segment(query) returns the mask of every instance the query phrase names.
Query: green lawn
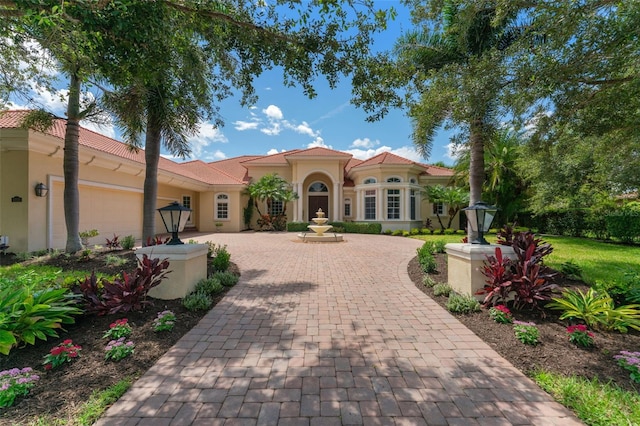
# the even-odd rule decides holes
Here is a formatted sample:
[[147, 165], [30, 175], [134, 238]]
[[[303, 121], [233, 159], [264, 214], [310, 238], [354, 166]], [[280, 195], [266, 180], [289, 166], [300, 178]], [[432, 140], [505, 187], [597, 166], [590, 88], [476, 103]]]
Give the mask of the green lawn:
[[[564, 262], [570, 261], [581, 267], [583, 280], [592, 285], [597, 281], [608, 282], [624, 280], [624, 273], [633, 272], [640, 274], [640, 247], [606, 243], [588, 239], [568, 237], [548, 236], [542, 236], [543, 240], [553, 245], [554, 252], [545, 259], [545, 263], [551, 267], [559, 270]], [[449, 243], [459, 243], [464, 235], [439, 235], [420, 235], [413, 238], [429, 241], [443, 240]], [[490, 235], [486, 239], [494, 245], [496, 241], [495, 235]]]

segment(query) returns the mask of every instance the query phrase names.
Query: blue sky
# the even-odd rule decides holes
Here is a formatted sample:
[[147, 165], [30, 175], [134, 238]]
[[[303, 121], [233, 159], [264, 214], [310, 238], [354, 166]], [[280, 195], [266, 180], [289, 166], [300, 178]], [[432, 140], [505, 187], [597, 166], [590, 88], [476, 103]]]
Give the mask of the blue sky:
[[[342, 79], [336, 89], [331, 90], [322, 77], [316, 85], [317, 97], [311, 100], [307, 98], [300, 87], [289, 88], [282, 86], [282, 73], [275, 70], [267, 72], [255, 81], [255, 90], [258, 97], [257, 103], [249, 108], [240, 107], [239, 98], [230, 98], [220, 103], [220, 112], [225, 123], [224, 127], [216, 129], [209, 123], [202, 123], [199, 134], [190, 140], [193, 152], [191, 159], [199, 159], [206, 162], [248, 154], [262, 155], [288, 150], [320, 146], [351, 153], [357, 158], [366, 159], [385, 151], [389, 151], [415, 161], [432, 163], [438, 161], [454, 164], [449, 152], [449, 133], [440, 130], [434, 141], [431, 157], [427, 159], [421, 158], [412, 145], [410, 121], [401, 110], [393, 110], [381, 121], [374, 123], [365, 122], [366, 113], [350, 104], [351, 90], [349, 77]], [[386, 32], [376, 35], [375, 50], [390, 50], [401, 32], [411, 28], [408, 11], [397, 1], [379, 1], [381, 7], [392, 5], [398, 12], [397, 20], [391, 22]], [[57, 115], [64, 117], [65, 107], [64, 95], [66, 91], [62, 88], [58, 94], [43, 93], [36, 95], [36, 100]], [[119, 130], [110, 125], [99, 126], [84, 121], [82, 125], [119, 140]], [[28, 107], [17, 102], [14, 107]]]

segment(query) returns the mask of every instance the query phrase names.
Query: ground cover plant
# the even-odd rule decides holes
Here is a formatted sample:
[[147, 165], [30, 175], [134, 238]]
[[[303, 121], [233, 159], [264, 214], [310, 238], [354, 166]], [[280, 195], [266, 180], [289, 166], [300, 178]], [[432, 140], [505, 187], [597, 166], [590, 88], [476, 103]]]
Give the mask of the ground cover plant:
[[[46, 341], [36, 339], [35, 344], [12, 350], [8, 355], [0, 355], [0, 371], [9, 371], [15, 368], [32, 368], [28, 377], [36, 375], [25, 393], [22, 389], [15, 389], [20, 392], [12, 406], [0, 409], [0, 424], [35, 425], [88, 425], [93, 423], [107, 407], [121, 396], [135, 379], [139, 377], [181, 337], [193, 327], [207, 311], [189, 311], [183, 307], [180, 300], [170, 301], [149, 299], [153, 304], [140, 311], [135, 311], [114, 315], [83, 315], [75, 317], [75, 323], [63, 325], [58, 338], [49, 337]], [[111, 280], [123, 269], [132, 273], [136, 266], [135, 254], [131, 251], [105, 251], [95, 250], [90, 260], [59, 256], [43, 258], [28, 266], [37, 274], [39, 266], [44, 265], [46, 271], [62, 270], [61, 274], [77, 271], [86, 274], [90, 271], [96, 271], [96, 276], [104, 276]], [[124, 350], [110, 348], [116, 358], [128, 351], [125, 343], [133, 341], [134, 351], [121, 359], [106, 358], [109, 344], [121, 337], [120, 329], [130, 328], [130, 334], [124, 338]], [[48, 357], [54, 348], [54, 353], [67, 354], [72, 361], [61, 362], [56, 368], [48, 369], [44, 363], [54, 358]], [[104, 261], [107, 255], [116, 255], [127, 261], [124, 266], [107, 265]], [[0, 257], [0, 272], [6, 268], [17, 268], [6, 264], [15, 262], [15, 256], [6, 255]], [[221, 286], [220, 292], [212, 297], [212, 304], [219, 302], [229, 288]], [[237, 268], [231, 262], [229, 271], [238, 274]], [[213, 267], [209, 264], [209, 272], [213, 275]]]
[[[486, 307], [479, 312], [453, 315], [516, 367], [533, 378], [548, 392], [565, 405], [573, 410], [587, 425], [640, 424], [640, 412], [637, 408], [640, 401], [640, 385], [632, 380], [628, 362], [614, 357], [622, 352], [628, 355], [640, 347], [640, 333], [630, 328], [625, 335], [619, 332], [573, 326], [584, 323], [580, 320], [560, 319], [562, 311], [545, 308], [541, 311], [521, 310], [496, 304], [493, 316]], [[446, 255], [436, 255], [437, 273], [423, 274], [417, 258], [411, 261], [408, 268], [409, 274], [417, 288], [433, 298], [436, 302], [445, 307], [449, 299], [435, 296], [432, 287], [423, 283], [447, 283], [447, 272]], [[520, 343], [516, 338], [512, 323], [514, 321], [533, 322], [538, 331], [538, 344], [532, 346]], [[561, 290], [586, 293], [590, 288], [586, 282], [570, 279], [559, 273], [554, 280]], [[640, 257], [635, 257], [631, 255], [616, 260], [625, 262], [627, 267], [640, 269]], [[588, 240], [592, 252], [597, 252], [601, 246], [607, 247], [611, 244]], [[601, 256], [585, 252], [584, 258], [597, 263], [594, 259]], [[603, 267], [607, 268], [614, 259], [604, 255]], [[556, 253], [560, 250], [553, 243], [555, 256], [570, 258], [566, 253]], [[563, 237], [559, 240], [568, 240], [570, 245], [574, 243], [574, 238]], [[575, 336], [572, 342], [572, 333], [583, 331], [583, 336]], [[617, 249], [612, 249], [611, 253], [621, 256]], [[545, 241], [552, 240], [544, 236]], [[577, 256], [579, 262], [583, 256]]]

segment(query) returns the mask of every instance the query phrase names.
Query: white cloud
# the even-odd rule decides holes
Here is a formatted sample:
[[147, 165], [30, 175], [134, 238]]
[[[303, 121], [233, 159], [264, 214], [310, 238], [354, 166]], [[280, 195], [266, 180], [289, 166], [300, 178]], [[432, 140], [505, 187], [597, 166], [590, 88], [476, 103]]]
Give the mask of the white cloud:
[[87, 121], [86, 120], [81, 122], [81, 126], [88, 129], [100, 134], [108, 137], [114, 139], [116, 138], [116, 129], [111, 119], [109, 117], [106, 122], [102, 123], [98, 123]]
[[228, 140], [221, 130], [214, 126], [213, 123], [205, 122], [200, 124], [200, 126], [198, 134], [188, 139], [188, 142], [191, 148], [192, 153], [191, 158], [196, 158], [200, 159], [210, 157], [212, 155], [206, 148], [212, 143], [227, 143]]
[[332, 149], [332, 146], [330, 145], [326, 145], [323, 139], [324, 138], [322, 138], [318, 136], [315, 140], [307, 145], [307, 148], [321, 147], [324, 148]]
[[459, 158], [467, 148], [458, 144], [451, 142], [450, 143], [446, 145], [447, 150], [446, 157], [454, 161], [459, 159]]
[[373, 141], [372, 141], [368, 138], [361, 139], [359, 138], [355, 140], [354, 140], [351, 145], [350, 147], [353, 148], [368, 148], [366, 149], [372, 148], [380, 144], [379, 140]]
[[279, 151], [277, 149], [273, 148], [268, 151], [267, 150], [267, 155], [273, 155], [278, 153]]
[[297, 125], [292, 125], [285, 121], [285, 125], [289, 128], [300, 134], [308, 135], [309, 136], [314, 137], [318, 137], [319, 133], [319, 132], [314, 131], [308, 124], [308, 123], [303, 121], [302, 124], [295, 126]]
[[280, 108], [274, 105], [269, 105], [267, 108], [262, 110], [262, 111], [269, 119], [274, 120], [282, 120], [283, 118], [283, 114]]
[[249, 130], [253, 130], [257, 129], [260, 123], [256, 121], [252, 122], [242, 121], [236, 121], [235, 120], [234, 125], [235, 130], [242, 131]]
[[216, 151], [205, 156], [204, 160], [207, 161], [212, 161], [225, 159], [228, 157], [222, 151], [218, 150], [216, 150]]
[[272, 136], [279, 135], [282, 129], [280, 123], [274, 122], [272, 122], [270, 126], [271, 127], [267, 127], [260, 129], [261, 132], [267, 135]]
[[389, 152], [416, 162], [423, 162], [424, 160], [420, 156], [415, 149], [409, 146], [405, 146], [395, 149], [388, 146], [382, 146], [375, 149], [372, 148], [368, 149], [361, 149], [357, 148], [342, 151], [351, 154], [356, 158], [361, 160], [365, 160], [380, 154], [384, 152]]

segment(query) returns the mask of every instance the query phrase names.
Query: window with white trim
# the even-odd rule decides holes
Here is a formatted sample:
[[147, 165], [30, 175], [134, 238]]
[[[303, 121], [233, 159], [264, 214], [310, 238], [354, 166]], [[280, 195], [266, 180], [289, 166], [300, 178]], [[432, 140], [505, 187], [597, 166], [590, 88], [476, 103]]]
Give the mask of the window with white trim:
[[400, 219], [400, 189], [387, 189], [387, 219], [391, 220], [392, 219]]
[[325, 193], [329, 192], [327, 187], [324, 183], [320, 182], [315, 182], [309, 186], [309, 192], [316, 193]]
[[346, 198], [344, 201], [344, 216], [347, 217], [351, 217], [351, 200], [350, 198]]
[[273, 200], [272, 199], [270, 208], [268, 214], [271, 216], [276, 216], [281, 214], [284, 210], [284, 204], [282, 200]]
[[388, 179], [387, 177], [387, 182], [390, 183], [397, 183], [401, 182], [401, 179], [397, 177], [389, 177]]
[[376, 190], [366, 190], [364, 198], [364, 220], [376, 220]]
[[[183, 195], [182, 198], [182, 205], [187, 208], [191, 209], [191, 196]], [[191, 221], [191, 212], [189, 212], [189, 217], [187, 222], [190, 223]]]
[[415, 178], [411, 178], [410, 181], [411, 184], [416, 184], [416, 180]]
[[378, 181], [374, 178], [368, 178], [366, 179], [365, 179], [363, 183], [366, 184], [374, 184]]
[[216, 197], [216, 219], [224, 220], [229, 218], [229, 211], [228, 204], [229, 198], [227, 194], [218, 194]]
[[443, 215], [444, 213], [444, 203], [440, 202], [436, 203], [433, 203], [433, 214], [436, 215]]

